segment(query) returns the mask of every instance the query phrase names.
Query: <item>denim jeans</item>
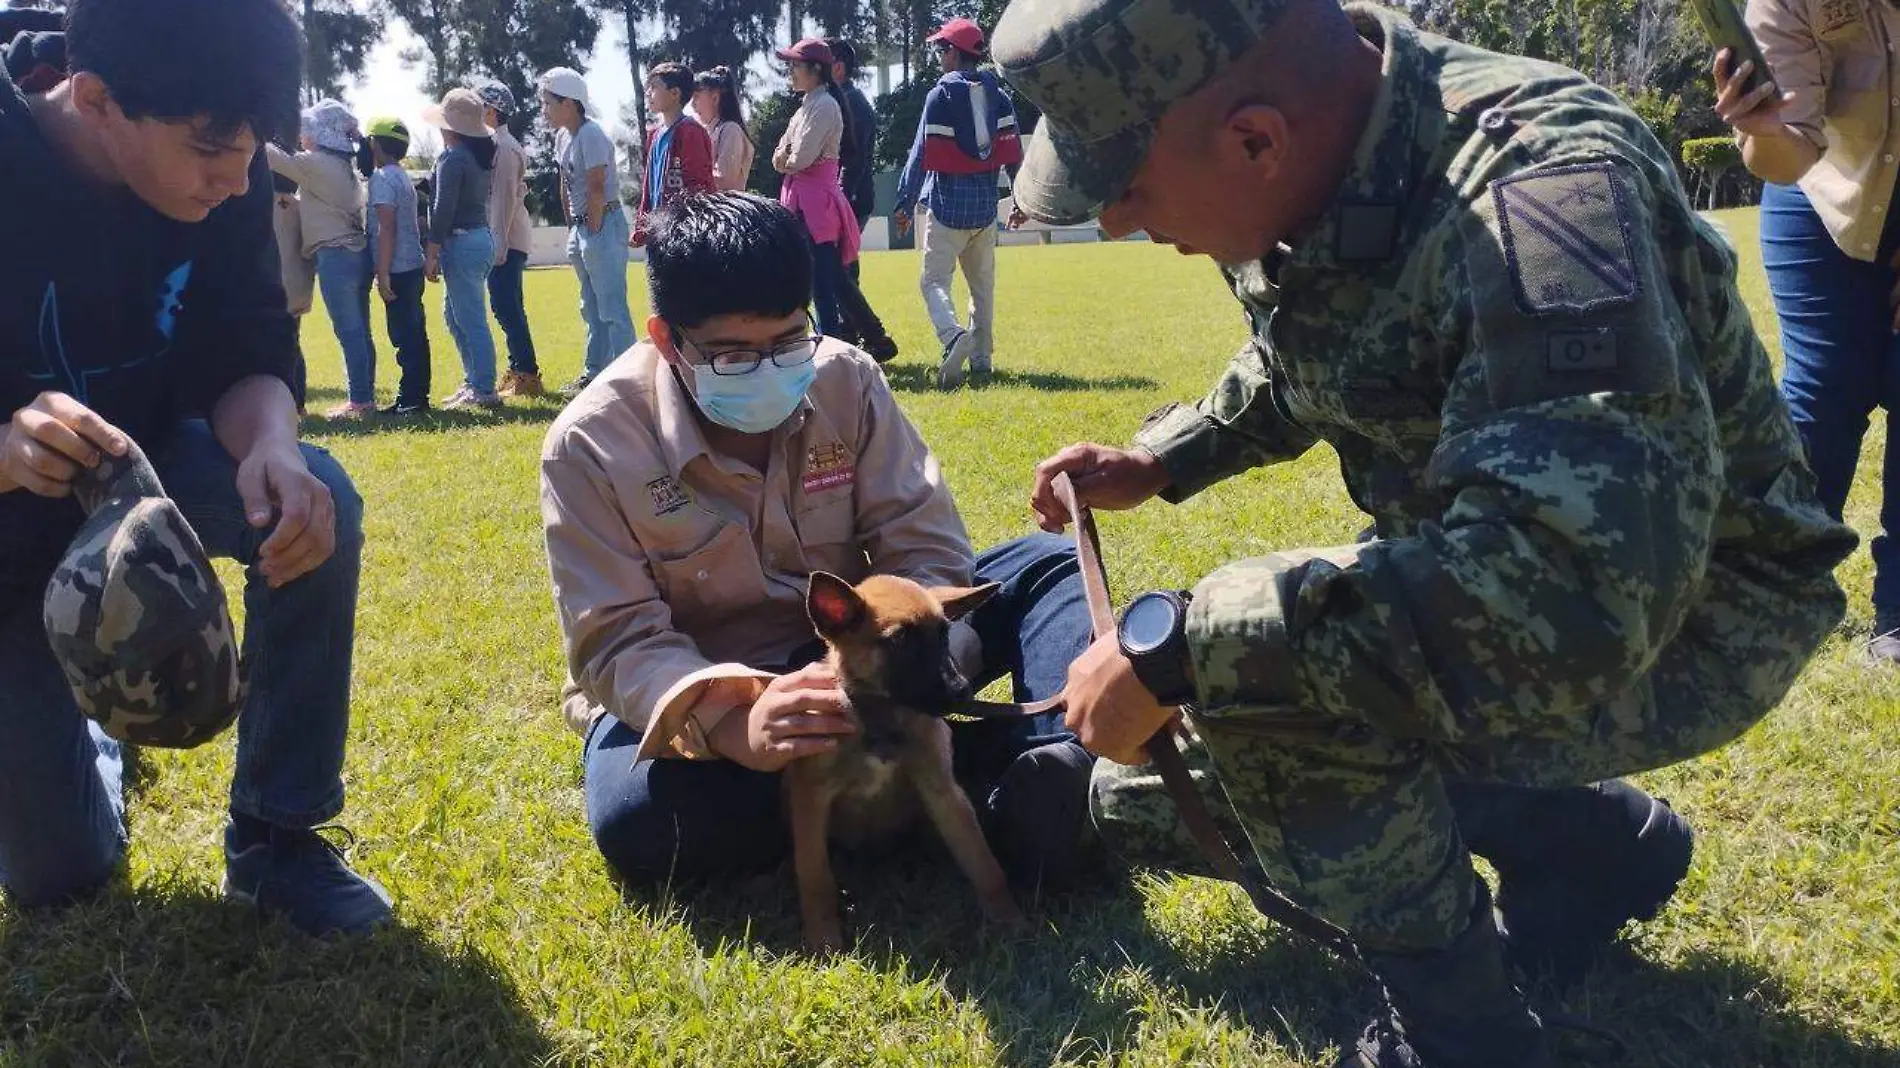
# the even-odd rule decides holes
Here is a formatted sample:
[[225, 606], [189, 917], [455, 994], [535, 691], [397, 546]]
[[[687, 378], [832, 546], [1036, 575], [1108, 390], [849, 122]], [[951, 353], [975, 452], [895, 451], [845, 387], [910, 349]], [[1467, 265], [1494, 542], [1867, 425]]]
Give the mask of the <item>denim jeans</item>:
[[[1764, 188], [1760, 226], [1764, 264], [1780, 325], [1784, 353], [1783, 392], [1813, 468], [1820, 502], [1838, 519], [1852, 485], [1871, 411], [1880, 406], [1890, 414], [1900, 411], [1900, 338], [1893, 332], [1889, 294], [1897, 277], [1887, 264], [1897, 242], [1892, 212], [1875, 262], [1856, 261], [1841, 251], [1798, 186], [1769, 185]], [[1900, 545], [1894, 541], [1900, 517], [1900, 433], [1889, 433], [1883, 458], [1880, 533], [1869, 544], [1875, 570], [1872, 600], [1878, 620], [1900, 627]], [[1900, 193], [1897, 189], [1893, 210], [1900, 210]]]
[[[212, 557], [235, 559], [247, 566], [243, 652], [250, 690], [237, 724], [237, 757], [230, 802], [232, 810], [282, 826], [311, 827], [333, 818], [343, 807], [342, 765], [348, 726], [351, 665], [360, 558], [362, 502], [341, 466], [324, 450], [305, 444], [302, 457], [335, 498], [336, 543], [334, 555], [313, 571], [274, 591], [253, 566], [269, 531], [250, 527], [235, 487], [236, 464], [203, 421], [188, 421], [151, 453], [158, 476]], [[0, 880], [18, 906], [53, 904], [96, 888], [109, 878], [125, 848], [120, 749], [83, 718], [46, 641], [37, 600], [0, 608]]]
[[375, 402], [375, 351], [369, 325], [369, 296], [374, 277], [372, 261], [367, 249], [352, 251], [338, 247], [317, 249], [315, 259], [318, 284], [343, 355], [348, 397], [351, 403], [368, 404]]
[[[630, 880], [700, 879], [768, 870], [789, 856], [790, 840], [780, 808], [779, 775], [753, 771], [731, 761], [650, 760], [634, 763], [641, 735], [610, 715], [595, 724], [584, 747], [586, 808], [592, 833], [610, 867]], [[1053, 696], [1065, 686], [1069, 666], [1089, 645], [1091, 628], [1073, 544], [1066, 538], [1040, 533], [997, 546], [977, 556], [978, 581], [999, 581], [1002, 589], [970, 617], [982, 640], [985, 660], [981, 684], [1011, 674], [1015, 700], [1030, 701]], [[995, 785], [1016, 756], [1050, 742], [1071, 739], [1059, 711], [1033, 717], [952, 723], [955, 773], [988, 829], [1002, 798]]]
[[814, 261], [813, 301], [817, 323], [822, 334], [854, 344], [884, 335], [883, 324], [844, 267], [839, 246], [835, 243], [814, 244], [812, 245]]
[[429, 402], [432, 372], [431, 353], [423, 301], [426, 280], [422, 268], [411, 271], [392, 273], [390, 280], [395, 299], [385, 305], [387, 331], [391, 342], [397, 349], [396, 358], [401, 372], [397, 400], [400, 406], [425, 405]]
[[539, 374], [533, 339], [526, 318], [523, 283], [528, 254], [523, 250], [511, 249], [500, 266], [493, 267], [488, 280], [489, 299], [495, 318], [501, 326], [507, 345], [509, 370], [522, 374]]
[[481, 227], [450, 236], [441, 252], [441, 269], [445, 286], [444, 311], [450, 334], [457, 347], [464, 371], [464, 385], [478, 393], [493, 393], [496, 385], [496, 352], [487, 314], [487, 283], [493, 260], [493, 234], [487, 227]]
[[627, 271], [630, 257], [628, 225], [623, 208], [610, 204], [598, 233], [587, 233], [583, 222], [570, 228], [567, 247], [568, 258], [578, 277], [580, 288], [580, 309], [586, 329], [584, 373], [591, 376], [603, 371], [613, 360], [635, 344], [637, 337], [627, 299]]

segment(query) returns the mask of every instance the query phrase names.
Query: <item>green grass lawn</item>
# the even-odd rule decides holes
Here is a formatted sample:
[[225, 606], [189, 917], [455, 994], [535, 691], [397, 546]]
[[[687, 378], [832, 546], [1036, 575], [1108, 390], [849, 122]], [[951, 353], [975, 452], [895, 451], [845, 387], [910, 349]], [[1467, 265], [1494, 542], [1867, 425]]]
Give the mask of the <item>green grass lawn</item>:
[[[148, 753], [135, 788], [129, 883], [94, 903], [56, 915], [24, 915], [0, 903], [0, 1064], [167, 1065], [1144, 1065], [1284, 1066], [1323, 1064], [1374, 1003], [1367, 980], [1256, 919], [1238, 893], [1206, 880], [1114, 874], [1081, 896], [1033, 903], [1030, 937], [981, 934], [972, 895], [946, 862], [844, 872], [856, 890], [858, 951], [826, 965], [802, 957], [789, 872], [690, 898], [617, 889], [592, 848], [581, 810], [579, 747], [554, 707], [563, 669], [545, 572], [535, 483], [541, 438], [557, 407], [544, 402], [414, 425], [309, 423], [307, 433], [347, 465], [369, 503], [345, 822], [358, 836], [353, 859], [395, 892], [401, 926], [371, 940], [317, 945], [218, 902], [218, 837], [232, 762], [229, 738], [196, 753]], [[1869, 623], [1865, 548], [1845, 568], [1853, 612], [1782, 709], [1732, 749], [1648, 778], [1702, 833], [1695, 867], [1676, 902], [1566, 1004], [1622, 1032], [1637, 1066], [1826, 1066], [1900, 1064], [1900, 848], [1900, 684], [1852, 659]], [[915, 287], [916, 253], [870, 254], [865, 285], [906, 351], [890, 378], [944, 465], [978, 545], [1025, 533], [1028, 468], [1058, 446], [1084, 438], [1120, 441], [1161, 401], [1198, 396], [1244, 336], [1243, 318], [1210, 266], [1146, 244], [1003, 249], [995, 385], [945, 396], [927, 390], [935, 350]], [[1184, 506], [1102, 517], [1110, 568], [1120, 591], [1187, 583], [1235, 556], [1350, 539], [1361, 525], [1325, 448], [1297, 463], [1231, 481]], [[582, 341], [572, 274], [556, 269], [529, 274], [530, 313], [550, 384], [576, 371]], [[320, 313], [304, 325], [316, 411], [340, 400], [340, 356]], [[1745, 262], [1746, 293], [1763, 330], [1773, 333], [1750, 214], [1724, 217]], [[1872, 529], [1884, 429], [1876, 427], [1850, 511], [1858, 527]], [[438, 398], [460, 381], [435, 286], [428, 293]], [[379, 325], [380, 396], [390, 399], [395, 371]]]

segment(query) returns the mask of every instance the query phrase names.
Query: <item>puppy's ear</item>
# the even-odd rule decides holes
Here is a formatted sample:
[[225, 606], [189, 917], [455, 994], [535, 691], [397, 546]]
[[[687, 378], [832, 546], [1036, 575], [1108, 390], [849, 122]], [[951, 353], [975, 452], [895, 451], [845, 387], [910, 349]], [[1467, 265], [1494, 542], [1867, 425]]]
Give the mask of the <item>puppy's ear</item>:
[[991, 582], [977, 587], [936, 587], [928, 591], [937, 602], [946, 617], [951, 620], [959, 619], [975, 610], [992, 597], [1000, 587], [998, 583]]
[[820, 571], [811, 573], [806, 600], [808, 615], [818, 633], [828, 639], [834, 639], [852, 631], [863, 623], [867, 615], [867, 606], [853, 586], [835, 575]]

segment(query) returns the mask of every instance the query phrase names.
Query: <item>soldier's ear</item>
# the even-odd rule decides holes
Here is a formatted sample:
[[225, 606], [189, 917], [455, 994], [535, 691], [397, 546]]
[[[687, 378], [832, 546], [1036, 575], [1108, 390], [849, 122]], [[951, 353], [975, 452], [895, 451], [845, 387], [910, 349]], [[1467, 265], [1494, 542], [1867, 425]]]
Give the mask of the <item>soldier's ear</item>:
[[1285, 113], [1278, 108], [1265, 103], [1243, 103], [1233, 108], [1227, 115], [1222, 129], [1217, 136], [1217, 152], [1230, 152], [1234, 157], [1231, 161], [1258, 172], [1263, 179], [1270, 180], [1279, 176], [1286, 164], [1289, 144], [1289, 128]]

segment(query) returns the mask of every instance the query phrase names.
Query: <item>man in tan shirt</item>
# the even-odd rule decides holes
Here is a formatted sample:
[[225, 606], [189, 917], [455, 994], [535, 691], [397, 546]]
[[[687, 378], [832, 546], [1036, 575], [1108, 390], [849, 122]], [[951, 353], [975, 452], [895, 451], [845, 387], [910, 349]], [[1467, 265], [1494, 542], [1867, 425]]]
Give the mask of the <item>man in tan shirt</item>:
[[507, 125], [517, 111], [514, 94], [503, 84], [490, 78], [474, 87], [486, 107], [484, 123], [494, 130], [496, 152], [490, 192], [489, 225], [495, 239], [495, 260], [488, 281], [490, 304], [506, 338], [509, 365], [496, 392], [503, 396], [537, 397], [545, 392], [525, 311], [523, 277], [532, 247], [532, 224], [526, 206], [526, 153]]
[[[905, 576], [931, 587], [998, 581], [1000, 593], [954, 628], [953, 645], [969, 677], [984, 682], [1010, 673], [1020, 701], [1054, 696], [1090, 634], [1074, 551], [1064, 539], [1038, 534], [975, 554], [937, 462], [899, 408], [874, 360], [851, 346], [815, 335], [810, 320], [811, 259], [802, 227], [783, 206], [745, 193], [719, 193], [680, 200], [657, 213], [646, 257], [652, 307], [648, 338], [600, 375], [565, 410], [546, 436], [541, 502], [553, 585], [571, 677], [563, 711], [585, 742], [587, 812], [596, 843], [617, 873], [634, 880], [704, 877], [771, 868], [788, 852], [776, 773], [797, 758], [828, 750], [850, 729], [836, 682], [824, 665], [803, 604], [808, 576], [823, 569], [855, 582], [875, 572]], [[1072, 868], [1084, 830], [1090, 758], [1053, 715], [955, 725], [956, 767], [1004, 867], [1020, 883], [1060, 883]]]

